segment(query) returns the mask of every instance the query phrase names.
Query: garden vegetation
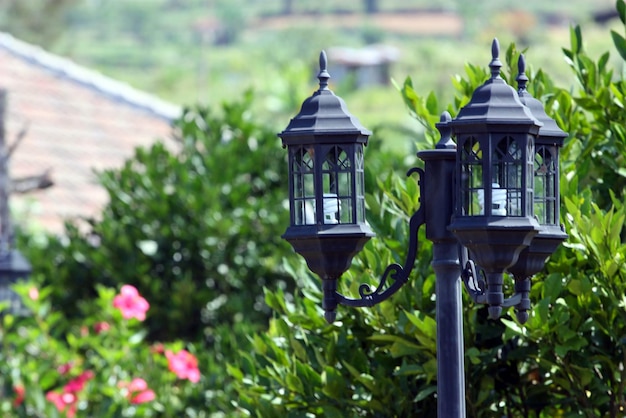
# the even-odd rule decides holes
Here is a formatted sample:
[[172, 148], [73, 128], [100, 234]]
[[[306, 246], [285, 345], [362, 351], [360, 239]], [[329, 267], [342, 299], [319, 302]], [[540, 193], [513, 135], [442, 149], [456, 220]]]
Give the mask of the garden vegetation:
[[[255, 98], [251, 93], [216, 110], [198, 106], [188, 108], [175, 126], [182, 150], [175, 153], [159, 144], [140, 150], [120, 169], [100, 174], [111, 201], [86, 232], [68, 223], [65, 237], [42, 240], [25, 232], [19, 236], [19, 247], [34, 266], [32, 279], [15, 287], [32, 314], [24, 316], [3, 315], [0, 330], [0, 406], [3, 416], [82, 416], [293, 417], [312, 416], [345, 417], [436, 416], [435, 278], [430, 265], [430, 244], [423, 238], [412, 280], [390, 300], [370, 309], [340, 308], [336, 324], [326, 324], [320, 309], [320, 282], [279, 237], [287, 225], [285, 156], [274, 131], [255, 120], [249, 110]], [[570, 45], [562, 50], [577, 85], [563, 89], [539, 68], [528, 71], [530, 93], [546, 104], [546, 110], [569, 135], [561, 154], [562, 221], [570, 237], [551, 258], [544, 271], [533, 279], [530, 319], [522, 326], [510, 312], [499, 321], [488, 320], [485, 308], [464, 300], [464, 314], [467, 412], [469, 417], [622, 417], [626, 408], [626, 257], [625, 230], [626, 80], [609, 65], [609, 52], [593, 57], [586, 52], [580, 27], [571, 28]], [[406, 171], [401, 158], [381, 146], [382, 138], [374, 133], [366, 156], [368, 222], [379, 237], [370, 241], [341, 281], [342, 293], [355, 294], [360, 282], [375, 283], [384, 266], [404, 259], [408, 231], [407, 220], [420, 204], [416, 180], [399, 174]], [[416, 149], [430, 148], [438, 139], [434, 124], [445, 109], [454, 116], [488, 75], [484, 66], [466, 65], [464, 75], [453, 78], [456, 95], [452, 104], [441, 103], [435, 94], [418, 92], [409, 77], [399, 88], [410, 113], [425, 127], [424, 135], [416, 139]], [[510, 44], [502, 77], [514, 86], [520, 50]], [[626, 38], [615, 31], [609, 33], [621, 65], [626, 62]], [[626, 28], [626, 5], [619, 0], [616, 7]], [[532, 48], [524, 52], [529, 63], [534, 64]]]

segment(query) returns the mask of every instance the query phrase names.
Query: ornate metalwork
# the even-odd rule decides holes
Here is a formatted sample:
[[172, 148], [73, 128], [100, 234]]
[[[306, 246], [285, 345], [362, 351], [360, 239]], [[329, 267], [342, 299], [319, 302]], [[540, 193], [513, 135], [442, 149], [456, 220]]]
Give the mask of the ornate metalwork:
[[[425, 215], [424, 208], [421, 204], [420, 207], [411, 217], [409, 223], [410, 238], [408, 252], [403, 267], [397, 263], [390, 264], [384, 271], [377, 287], [373, 291], [369, 284], [361, 284], [359, 287], [359, 294], [360, 298], [356, 299], [348, 298], [337, 292], [335, 293], [337, 303], [348, 306], [355, 307], [371, 307], [387, 299], [395, 293], [407, 282], [416, 260], [418, 245], [418, 233], [419, 227], [425, 223]], [[407, 176], [417, 173], [419, 177], [418, 183], [420, 190], [420, 200], [424, 193], [422, 181], [425, 172], [420, 168], [414, 167], [407, 172]], [[394, 281], [387, 287], [388, 278]]]

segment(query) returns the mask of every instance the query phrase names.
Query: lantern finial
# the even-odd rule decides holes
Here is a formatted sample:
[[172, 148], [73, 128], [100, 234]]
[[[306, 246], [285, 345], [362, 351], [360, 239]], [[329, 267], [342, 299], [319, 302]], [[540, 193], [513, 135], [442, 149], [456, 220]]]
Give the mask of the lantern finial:
[[502, 64], [499, 59], [500, 47], [497, 38], [494, 38], [492, 44], [492, 60], [489, 65], [491, 70], [491, 80], [495, 79], [500, 78], [500, 71]]
[[320, 54], [319, 61], [320, 71], [318, 75], [319, 84], [320, 88], [319, 89], [320, 91], [324, 90], [328, 90], [328, 81], [331, 77], [327, 70], [327, 57], [326, 53], [323, 49]]
[[520, 54], [518, 61], [518, 74], [516, 80], [518, 83], [518, 92], [522, 92], [526, 91], [526, 87], [529, 80], [525, 73], [525, 68], [526, 66], [524, 54]]
[[441, 137], [439, 141], [434, 148], [438, 149], [456, 149], [456, 143], [452, 140], [451, 135], [452, 128], [448, 124], [452, 119], [450, 113], [447, 111], [443, 111], [440, 117], [440, 122], [436, 124], [436, 127], [440, 133]]

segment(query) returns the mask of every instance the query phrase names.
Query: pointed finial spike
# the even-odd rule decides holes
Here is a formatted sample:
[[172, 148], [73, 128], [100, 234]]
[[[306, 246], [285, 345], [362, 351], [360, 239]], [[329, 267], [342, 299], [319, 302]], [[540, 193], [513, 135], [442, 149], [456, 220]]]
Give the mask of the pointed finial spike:
[[499, 54], [500, 50], [499, 42], [497, 38], [494, 38], [492, 42], [492, 57], [494, 60], [499, 58]]
[[492, 79], [500, 78], [500, 68], [503, 66], [499, 59], [500, 47], [497, 38], [494, 38], [492, 44], [492, 59], [489, 65], [490, 66]]
[[525, 68], [526, 66], [524, 54], [520, 54], [518, 61], [518, 74], [516, 80], [518, 83], [518, 91], [521, 92], [525, 91], [527, 84], [529, 80], [525, 73]]
[[320, 88], [319, 89], [320, 91], [324, 90], [328, 90], [328, 80], [331, 78], [327, 70], [327, 57], [326, 53], [323, 49], [320, 54], [319, 61], [320, 71], [318, 75], [319, 84]]
[[319, 61], [320, 71], [321, 72], [326, 71], [327, 69], [327, 55], [324, 49], [320, 53]]

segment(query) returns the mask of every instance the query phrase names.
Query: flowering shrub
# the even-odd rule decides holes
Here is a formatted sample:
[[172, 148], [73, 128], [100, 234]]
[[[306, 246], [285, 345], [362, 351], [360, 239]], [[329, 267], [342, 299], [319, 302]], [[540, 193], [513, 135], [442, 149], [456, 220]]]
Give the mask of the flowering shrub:
[[[31, 284], [21, 283], [14, 288], [32, 312], [31, 316], [19, 317], [3, 314], [0, 325], [0, 408], [3, 417], [43, 416], [48, 417], [94, 417], [207, 416], [200, 386], [203, 378], [197, 357], [185, 348], [181, 341], [164, 344], [150, 344], [144, 341], [145, 331], [142, 327], [150, 305], [133, 286], [123, 285], [118, 293], [112, 288], [99, 287], [96, 301], [97, 315], [86, 316], [79, 324], [69, 324], [63, 316], [51, 309], [48, 299], [51, 290], [47, 288], [38, 289]], [[92, 305], [85, 311], [95, 311]]]

